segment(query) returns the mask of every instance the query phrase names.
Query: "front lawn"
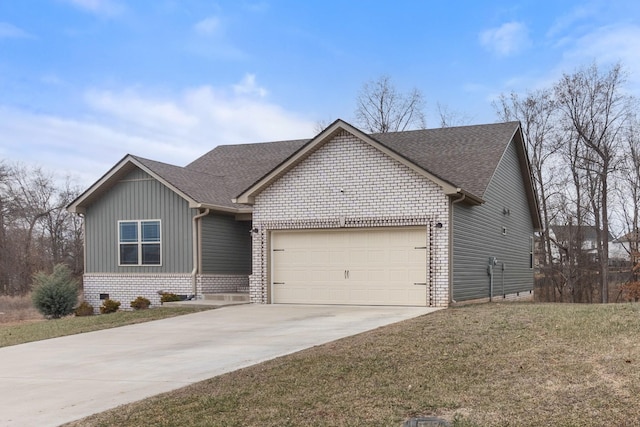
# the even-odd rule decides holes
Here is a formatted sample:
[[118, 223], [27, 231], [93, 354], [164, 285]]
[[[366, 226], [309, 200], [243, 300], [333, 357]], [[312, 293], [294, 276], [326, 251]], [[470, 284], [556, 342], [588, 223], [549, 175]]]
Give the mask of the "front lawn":
[[398, 426], [410, 417], [436, 415], [462, 426], [636, 426], [640, 417], [640, 304], [605, 305], [487, 304], [445, 310], [344, 339], [227, 374], [178, 390], [102, 413], [71, 424], [77, 426]]
[[35, 322], [25, 321], [6, 324], [0, 323], [0, 347], [2, 347], [69, 335], [134, 324], [202, 311], [204, 308], [182, 307], [159, 307], [145, 310], [131, 311], [120, 311], [115, 313], [82, 317], [69, 316], [61, 319], [39, 321]]

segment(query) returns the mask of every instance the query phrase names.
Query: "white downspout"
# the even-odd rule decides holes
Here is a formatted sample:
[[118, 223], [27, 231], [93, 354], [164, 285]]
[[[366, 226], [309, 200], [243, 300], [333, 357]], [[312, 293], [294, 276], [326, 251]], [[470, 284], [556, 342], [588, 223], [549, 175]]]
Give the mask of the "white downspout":
[[454, 212], [454, 205], [463, 201], [466, 199], [466, 194], [462, 193], [460, 197], [456, 199], [451, 201], [450, 209], [449, 228], [449, 297], [450, 303], [455, 304], [456, 302], [453, 298], [453, 248]]
[[210, 213], [210, 209], [206, 208], [204, 212], [196, 215], [193, 218], [192, 236], [193, 240], [193, 269], [191, 273], [192, 286], [194, 299], [197, 299], [197, 274], [200, 268], [199, 244], [199, 240], [198, 225], [200, 219], [206, 216]]

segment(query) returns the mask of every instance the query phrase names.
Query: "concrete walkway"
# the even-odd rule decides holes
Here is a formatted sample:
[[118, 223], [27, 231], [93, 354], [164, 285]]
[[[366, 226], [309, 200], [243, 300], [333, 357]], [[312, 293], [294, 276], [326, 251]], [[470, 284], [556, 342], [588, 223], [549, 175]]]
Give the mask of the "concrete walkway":
[[121, 405], [184, 386], [250, 365], [382, 326], [432, 312], [437, 309], [402, 307], [268, 305], [239, 305], [141, 324], [13, 346], [0, 349], [0, 426], [55, 426]]

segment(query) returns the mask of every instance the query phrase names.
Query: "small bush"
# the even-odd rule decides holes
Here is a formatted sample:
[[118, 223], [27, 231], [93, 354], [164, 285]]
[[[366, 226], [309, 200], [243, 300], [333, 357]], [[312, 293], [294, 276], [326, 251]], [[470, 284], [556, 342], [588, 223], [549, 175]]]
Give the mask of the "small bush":
[[84, 301], [75, 309], [75, 316], [79, 317], [88, 316], [92, 316], [94, 313], [94, 307], [90, 304], [88, 302]]
[[161, 297], [161, 301], [162, 303], [167, 302], [180, 301], [181, 299], [179, 296], [173, 293], [163, 293]]
[[39, 272], [34, 275], [33, 283], [35, 288], [32, 294], [32, 301], [36, 309], [46, 317], [56, 319], [73, 313], [78, 297], [78, 283], [72, 278], [70, 270], [64, 264], [57, 264], [51, 274], [47, 274], [43, 272]]
[[110, 299], [104, 299], [102, 305], [100, 309], [101, 314], [105, 314], [114, 313], [118, 311], [121, 304], [119, 301], [117, 301]]
[[141, 310], [148, 309], [151, 304], [150, 300], [144, 297], [140, 296], [133, 301], [131, 301], [130, 305], [133, 309], [137, 310]]
[[629, 301], [633, 301], [638, 302], [640, 299], [640, 282], [636, 281], [632, 281], [624, 284], [625, 285], [620, 286], [620, 290], [621, 290], [625, 298]]

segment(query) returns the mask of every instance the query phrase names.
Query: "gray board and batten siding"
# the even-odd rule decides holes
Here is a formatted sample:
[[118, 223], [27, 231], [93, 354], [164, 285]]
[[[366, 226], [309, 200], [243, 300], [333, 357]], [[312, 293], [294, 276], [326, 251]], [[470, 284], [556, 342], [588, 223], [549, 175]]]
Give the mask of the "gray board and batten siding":
[[[193, 268], [192, 241], [192, 218], [198, 211], [189, 208], [188, 202], [164, 185], [140, 169], [135, 169], [120, 180], [108, 191], [87, 208], [85, 215], [86, 273], [190, 273]], [[157, 220], [161, 220], [161, 236], [162, 266], [119, 266], [118, 220]]]
[[533, 289], [533, 271], [529, 256], [534, 229], [519, 161], [516, 140], [511, 140], [483, 196], [485, 203], [476, 207], [462, 203], [453, 204], [453, 248], [452, 297], [454, 301], [461, 301], [486, 298], [490, 297], [490, 277], [488, 273], [489, 257], [496, 257], [497, 263], [494, 269], [493, 298], [520, 292], [527, 292]]
[[236, 221], [234, 216], [215, 213], [202, 218], [202, 274], [251, 274], [252, 265], [251, 248], [251, 221]]

